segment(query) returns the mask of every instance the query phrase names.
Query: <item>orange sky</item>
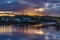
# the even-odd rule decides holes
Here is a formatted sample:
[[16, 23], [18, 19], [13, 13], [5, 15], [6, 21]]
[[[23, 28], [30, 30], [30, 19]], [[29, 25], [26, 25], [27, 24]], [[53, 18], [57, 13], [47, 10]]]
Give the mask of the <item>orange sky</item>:
[[33, 8], [29, 7], [27, 8], [23, 9], [25, 10], [18, 11], [20, 15], [21, 14], [33, 16], [37, 16], [35, 15], [42, 16], [47, 15], [43, 12], [41, 12], [41, 13], [37, 11], [36, 13], [35, 9], [37, 8]]

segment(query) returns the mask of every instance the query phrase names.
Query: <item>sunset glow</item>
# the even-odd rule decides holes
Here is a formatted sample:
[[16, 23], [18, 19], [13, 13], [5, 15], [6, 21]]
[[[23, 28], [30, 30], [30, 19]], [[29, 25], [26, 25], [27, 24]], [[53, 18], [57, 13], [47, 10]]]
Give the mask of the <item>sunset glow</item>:
[[0, 27], [0, 33], [11, 33], [12, 31], [12, 27]]
[[39, 8], [35, 9], [35, 11], [43, 12], [45, 9], [43, 8]]
[[44, 31], [40, 29], [40, 30], [32, 28], [25, 29], [24, 27], [24, 30], [20, 30], [20, 32], [23, 32], [29, 34], [34, 34], [43, 35], [44, 33]]
[[[21, 11], [19, 13], [21, 14], [24, 14], [24, 15], [29, 15], [29, 16], [45, 16], [44, 12], [41, 11], [45, 11], [45, 9], [44, 8], [37, 8], [37, 9], [36, 8], [30, 8], [28, 7], [28, 8]], [[38, 12], [39, 11], [39, 12]], [[41, 13], [40, 13], [41, 12]]]

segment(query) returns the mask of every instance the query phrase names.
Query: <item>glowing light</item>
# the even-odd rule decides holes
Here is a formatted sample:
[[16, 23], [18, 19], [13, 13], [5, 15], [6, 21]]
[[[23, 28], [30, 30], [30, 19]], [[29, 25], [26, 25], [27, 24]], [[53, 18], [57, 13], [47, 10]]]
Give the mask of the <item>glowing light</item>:
[[38, 34], [43, 35], [45, 33], [41, 30], [37, 30], [36, 32], [35, 30], [35, 34]]
[[16, 15], [12, 12], [8, 11], [0, 11], [0, 16], [14, 16]]
[[44, 11], [46, 9], [43, 8], [41, 8], [37, 10], [41, 11]]
[[44, 31], [32, 28], [28, 28], [27, 31], [25, 28], [24, 31], [20, 30], [21, 31], [28, 34], [33, 34], [44, 35]]
[[50, 4], [49, 3], [45, 3], [45, 5], [47, 8]]
[[40, 11], [41, 12], [45, 10], [45, 8], [37, 8], [39, 9], [35, 9], [35, 11]]
[[11, 33], [12, 31], [12, 27], [0, 27], [0, 33]]
[[0, 11], [0, 13], [12, 13], [14, 12], [8, 11]]
[[13, 14], [0, 14], [0, 16], [16, 16]]
[[39, 14], [35, 13], [36, 12], [32, 9], [30, 10], [26, 10], [25, 15], [33, 16], [37, 16]]
[[28, 11], [28, 13], [27, 11], [25, 15], [32, 16], [43, 16], [43, 14], [39, 14], [34, 12], [35, 11]]
[[[24, 15], [28, 15], [28, 16], [45, 16], [45, 14], [44, 13], [38, 13], [43, 11], [45, 11], [45, 8], [37, 8], [36, 10], [35, 8], [28, 8], [28, 9], [22, 10], [23, 12], [20, 12], [20, 15], [21, 13], [24, 13]], [[40, 10], [40, 11], [39, 10]], [[39, 12], [38, 11], [39, 11]]]
[[42, 24], [38, 24], [33, 26], [37, 27], [41, 27], [45, 25]]

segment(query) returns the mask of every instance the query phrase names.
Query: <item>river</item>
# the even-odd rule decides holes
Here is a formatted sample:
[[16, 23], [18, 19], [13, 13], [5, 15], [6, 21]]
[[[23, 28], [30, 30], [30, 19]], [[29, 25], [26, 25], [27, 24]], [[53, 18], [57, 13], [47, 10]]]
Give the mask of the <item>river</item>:
[[33, 25], [29, 24], [25, 25], [26, 24], [17, 24], [13, 25], [14, 24], [10, 25], [0, 25], [0, 40], [60, 40], [59, 38], [60, 38], [59, 34], [60, 36], [60, 32], [57, 32], [55, 27], [53, 26], [41, 27], [45, 24], [37, 24]]

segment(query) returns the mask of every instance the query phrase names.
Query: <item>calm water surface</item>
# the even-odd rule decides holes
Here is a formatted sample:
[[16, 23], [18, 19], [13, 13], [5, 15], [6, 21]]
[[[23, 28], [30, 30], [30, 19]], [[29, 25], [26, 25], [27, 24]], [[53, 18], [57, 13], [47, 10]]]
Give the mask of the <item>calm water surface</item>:
[[[42, 28], [42, 26], [45, 24], [37, 24], [33, 25], [27, 24], [28, 25], [22, 24], [17, 24], [13, 25], [0, 25], [0, 40], [53, 40], [54, 39], [55, 40], [56, 37], [56, 40], [60, 40], [58, 35], [59, 35], [60, 32], [57, 32], [55, 28], [56, 27], [51, 26], [47, 26], [46, 28]], [[47, 28], [47, 27], [48, 27], [49, 28]]]

